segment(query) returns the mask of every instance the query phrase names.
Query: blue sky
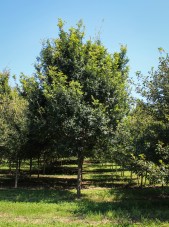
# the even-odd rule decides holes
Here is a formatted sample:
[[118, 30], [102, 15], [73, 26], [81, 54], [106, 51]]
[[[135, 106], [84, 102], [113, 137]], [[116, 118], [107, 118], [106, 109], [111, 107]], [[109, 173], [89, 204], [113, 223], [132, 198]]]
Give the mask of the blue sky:
[[42, 40], [49, 38], [54, 38], [58, 36], [57, 21], [60, 18], [67, 22], [66, 27], [74, 26], [82, 18], [86, 28], [86, 38], [94, 37], [100, 32], [101, 41], [108, 49], [112, 53], [118, 50], [121, 44], [127, 44], [130, 69], [130, 75], [133, 76], [136, 71], [141, 70], [145, 75], [153, 66], [157, 67], [159, 54], [158, 48], [163, 47], [169, 53], [169, 18], [168, 14], [169, 8], [169, 0], [0, 0], [0, 71], [6, 68], [10, 69], [12, 75], [14, 74], [18, 75], [22, 72], [28, 75], [33, 74], [34, 70], [33, 66], [41, 49]]

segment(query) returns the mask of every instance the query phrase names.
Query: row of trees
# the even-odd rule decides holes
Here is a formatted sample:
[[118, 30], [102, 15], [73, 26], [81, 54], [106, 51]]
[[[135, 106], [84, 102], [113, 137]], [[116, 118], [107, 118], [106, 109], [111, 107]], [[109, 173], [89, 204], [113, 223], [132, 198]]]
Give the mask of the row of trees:
[[147, 177], [152, 184], [161, 183], [163, 186], [165, 182], [167, 185], [169, 181], [169, 57], [166, 53], [165, 56], [161, 55], [159, 59], [159, 63], [157, 71], [152, 68], [147, 77], [144, 77], [139, 71], [137, 75], [141, 85], [138, 85], [137, 90], [143, 98], [143, 100], [137, 100], [134, 107], [118, 126], [116, 133], [116, 146], [113, 148], [119, 150], [119, 154], [116, 161], [123, 164], [122, 165], [126, 167], [126, 165], [137, 174], [141, 177], [141, 187], [143, 184], [143, 177], [146, 183]]
[[10, 76], [8, 72], [4, 72], [0, 74], [0, 144], [1, 160], [8, 160], [10, 166], [15, 163], [16, 170], [15, 187], [17, 187], [18, 170], [20, 167], [22, 160], [30, 160], [30, 173], [32, 168], [32, 159], [38, 160], [38, 170], [42, 159], [44, 165], [51, 160], [55, 160], [61, 157], [67, 157], [76, 156], [78, 165], [77, 182], [77, 194], [80, 198], [81, 191], [82, 173], [83, 162], [86, 157], [111, 160], [145, 177], [167, 182], [168, 176], [168, 118], [168, 106], [169, 96], [168, 92], [169, 78], [168, 56], [160, 58], [159, 69], [150, 73], [150, 78], [145, 80], [141, 89], [139, 89], [140, 93], [147, 98], [145, 102], [141, 101], [137, 101], [134, 106], [131, 103], [131, 99], [129, 95], [129, 86], [128, 77], [129, 69], [127, 64], [129, 59], [126, 56], [126, 47], [121, 46], [120, 51], [113, 54], [109, 53], [99, 40], [89, 40], [85, 41], [85, 36], [83, 24], [79, 22], [76, 27], [65, 31], [63, 20], [58, 21], [59, 34], [58, 39], [48, 40], [44, 43], [40, 54], [35, 65], [35, 74], [31, 77], [22, 74], [20, 78], [20, 83], [13, 88], [9, 85], [9, 80]]

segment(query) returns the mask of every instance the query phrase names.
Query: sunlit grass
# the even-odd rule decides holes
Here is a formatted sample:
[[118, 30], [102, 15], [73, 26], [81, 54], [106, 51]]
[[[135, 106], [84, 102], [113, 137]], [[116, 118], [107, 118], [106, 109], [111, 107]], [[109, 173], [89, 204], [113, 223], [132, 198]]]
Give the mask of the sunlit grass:
[[[5, 172], [3, 168], [0, 177], [0, 226], [54, 226], [101, 226], [159, 226], [169, 226], [169, 190], [167, 187], [163, 188], [144, 188], [142, 189], [137, 186], [137, 177], [134, 173], [132, 180], [136, 187], [126, 187], [130, 183], [131, 172], [125, 169], [124, 174], [120, 166], [115, 166], [111, 163], [99, 164], [101, 163], [90, 163], [88, 159], [84, 164], [83, 173], [83, 184], [82, 197], [80, 200], [76, 198], [76, 173], [77, 165], [71, 164], [61, 165], [62, 171], [55, 174], [40, 174], [39, 179], [36, 173], [33, 173], [30, 179], [28, 172], [29, 163], [25, 163], [22, 172], [27, 171], [25, 176], [20, 176], [18, 185], [21, 188], [15, 189], [3, 186], [5, 181], [7, 186], [14, 184], [14, 175], [10, 175]], [[64, 167], [66, 171], [64, 174]], [[69, 169], [71, 170], [69, 174]]]
[[11, 226], [39, 226], [107, 226], [169, 226], [169, 191], [166, 187], [162, 194], [161, 189], [150, 188], [141, 190], [142, 189], [113, 189], [91, 188], [89, 189], [84, 189], [81, 200], [76, 199], [76, 194], [75, 190], [32, 190], [20, 189], [16, 190], [12, 189], [8, 190], [6, 189], [0, 190], [0, 213], [1, 223]]

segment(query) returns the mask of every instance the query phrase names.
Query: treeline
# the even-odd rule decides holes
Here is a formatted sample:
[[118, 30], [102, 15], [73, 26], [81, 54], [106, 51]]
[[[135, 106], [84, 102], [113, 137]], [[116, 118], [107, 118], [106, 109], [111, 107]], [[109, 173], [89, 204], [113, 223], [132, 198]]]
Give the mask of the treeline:
[[63, 20], [58, 20], [59, 34], [57, 39], [48, 40], [43, 44], [41, 52], [35, 65], [35, 72], [33, 76], [21, 75], [19, 83], [14, 87], [10, 86], [10, 72], [0, 72], [0, 155], [1, 161], [8, 161], [10, 169], [13, 164], [16, 168], [15, 187], [17, 187], [18, 177], [18, 171], [23, 160], [29, 160], [31, 172], [33, 160], [37, 160], [39, 170], [43, 159], [43, 164], [58, 160], [59, 158], [76, 156], [78, 168], [77, 179], [77, 196], [81, 195], [82, 172], [83, 162], [86, 157], [93, 158], [100, 161], [111, 161], [135, 173], [141, 177], [141, 185], [148, 180], [154, 184], [158, 183], [167, 184], [169, 179], [168, 169], [169, 153], [169, 85], [169, 55], [160, 56], [158, 70], [150, 72], [149, 77], [144, 77], [138, 72], [138, 76], [142, 79], [142, 85], [136, 89], [144, 99], [133, 101], [130, 95], [129, 72], [126, 46], [121, 46], [119, 52], [109, 53], [100, 40], [86, 40], [83, 24], [79, 22], [76, 27], [72, 27], [65, 32]]

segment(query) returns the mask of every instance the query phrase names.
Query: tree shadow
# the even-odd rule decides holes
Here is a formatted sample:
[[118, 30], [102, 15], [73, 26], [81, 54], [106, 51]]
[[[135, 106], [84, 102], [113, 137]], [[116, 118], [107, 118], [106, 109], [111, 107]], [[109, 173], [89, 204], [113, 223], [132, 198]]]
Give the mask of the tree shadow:
[[68, 190], [59, 190], [37, 189], [0, 189], [0, 201], [19, 202], [33, 202], [40, 203], [38, 202], [51, 203], [60, 203], [66, 201], [70, 201], [75, 200], [76, 196], [76, 194]]
[[[40, 189], [44, 188], [45, 189], [71, 189], [76, 188], [77, 181], [76, 176], [75, 174], [70, 175], [70, 178], [68, 173], [67, 175], [66, 177], [64, 174], [58, 175], [43, 175], [41, 174], [39, 178], [35, 175], [31, 176], [30, 178], [28, 172], [22, 171], [19, 175], [18, 186], [19, 188]], [[108, 188], [115, 187], [119, 188], [135, 186], [137, 184], [135, 179], [130, 180], [129, 178], [125, 177], [120, 177], [119, 175], [111, 174], [106, 175], [96, 174], [98, 175], [94, 174], [90, 177], [92, 178], [86, 178], [88, 177], [84, 175], [83, 183], [83, 187], [86, 188], [91, 186]], [[4, 175], [0, 177], [0, 188], [13, 188], [14, 186], [15, 178], [15, 174], [14, 173], [12, 174], [4, 174]], [[75, 171], [74, 168], [73, 171]], [[68, 171], [70, 174], [69, 170]]]
[[[124, 223], [132, 224], [136, 223], [137, 224], [142, 223], [146, 220], [154, 222], [159, 221], [165, 222], [169, 222], [169, 187], [162, 188], [146, 188], [142, 189], [138, 188], [123, 189], [121, 188], [115, 189], [115, 188], [103, 191], [103, 197], [100, 197], [98, 200], [87, 194], [82, 192], [82, 198], [79, 200], [76, 199], [76, 193], [72, 191], [68, 190], [36, 189], [0, 189], [0, 201], [19, 202], [27, 202], [31, 203], [34, 202], [38, 203], [42, 202], [47, 203], [59, 203], [61, 206], [63, 202], [76, 203], [75, 209], [72, 211], [75, 217], [80, 218], [84, 218], [88, 216], [93, 216], [94, 218], [98, 215], [102, 218], [113, 222], [116, 221], [116, 223], [124, 225]], [[93, 189], [92, 195], [95, 196], [95, 189]], [[108, 199], [103, 198], [106, 195]]]
[[84, 199], [78, 205], [78, 207], [75, 213], [77, 216], [83, 214], [83, 216], [88, 215], [100, 215], [105, 218], [112, 219], [113, 221], [114, 217], [122, 222], [126, 220], [130, 224], [137, 223], [137, 224], [141, 223], [146, 220], [154, 222], [155, 221], [169, 222], [169, 188], [167, 187], [162, 190], [159, 188], [148, 188], [142, 189], [138, 188], [128, 189], [110, 189], [108, 194], [113, 196], [112, 201], [102, 201], [96, 202], [84, 197]]
[[91, 185], [99, 187], [106, 187], [110, 188], [115, 187], [122, 188], [132, 187], [137, 185], [136, 178], [131, 179], [128, 177], [121, 177], [118, 175], [111, 175], [113, 174], [106, 175], [102, 175], [98, 174], [96, 175], [92, 175], [92, 177], [88, 179], [88, 178], [83, 179], [83, 185], [88, 186], [86, 185]]
[[[76, 187], [77, 180], [74, 178], [58, 177], [57, 175], [53, 177], [44, 175], [46, 176], [41, 175], [39, 178], [33, 176], [33, 177], [24, 176], [20, 176], [18, 182], [18, 188], [38, 189], [72, 189]], [[10, 177], [9, 175], [0, 178], [0, 188], [12, 188], [14, 187], [14, 183], [15, 181], [14, 176], [11, 175]]]

